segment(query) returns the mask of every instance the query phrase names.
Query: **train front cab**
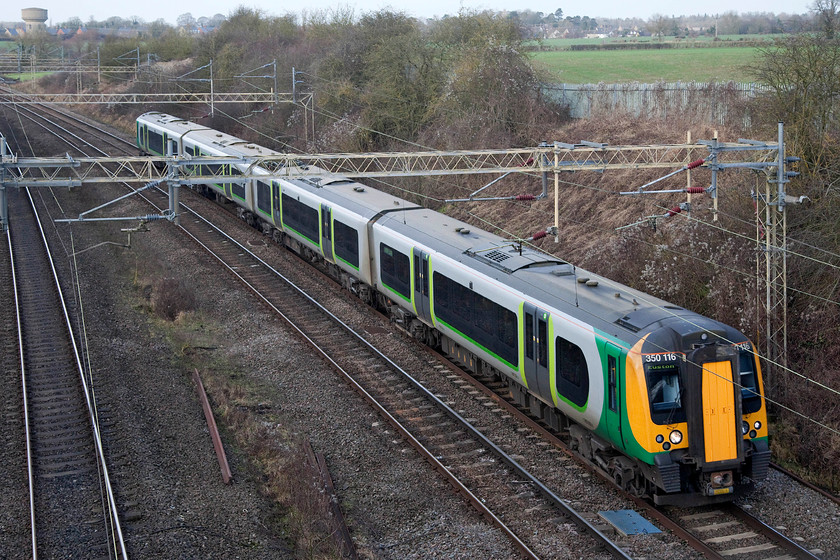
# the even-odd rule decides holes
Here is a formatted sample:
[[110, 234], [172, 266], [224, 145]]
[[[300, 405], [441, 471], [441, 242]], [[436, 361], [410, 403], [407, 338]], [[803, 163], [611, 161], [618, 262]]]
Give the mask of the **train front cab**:
[[748, 342], [737, 344], [718, 342], [697, 347], [685, 353], [660, 351], [663, 347], [680, 348], [680, 344], [664, 345], [660, 339], [655, 345], [644, 338], [628, 353], [626, 379], [627, 420], [632, 433], [631, 441], [625, 440], [633, 454], [647, 464], [648, 478], [657, 482], [653, 497], [656, 504], [699, 505], [730, 500], [745, 476], [757, 481], [766, 477], [770, 456], [767, 440], [766, 414], [760, 370]]

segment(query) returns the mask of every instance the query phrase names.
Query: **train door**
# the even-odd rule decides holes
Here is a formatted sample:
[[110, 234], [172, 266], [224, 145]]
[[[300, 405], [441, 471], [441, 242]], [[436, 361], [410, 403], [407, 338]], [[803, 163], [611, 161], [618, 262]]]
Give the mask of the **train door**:
[[523, 307], [524, 349], [524, 362], [525, 376], [529, 389], [550, 399], [549, 358], [549, 346], [548, 323], [550, 318], [549, 313], [538, 308], [531, 304], [526, 302]]
[[704, 371], [702, 386], [703, 418], [705, 457], [707, 463], [732, 460], [738, 459], [739, 453], [739, 434], [737, 429], [735, 397], [732, 365], [730, 361], [703, 363]]
[[685, 395], [682, 399], [688, 418], [688, 432], [689, 449], [692, 455], [697, 458], [700, 466], [715, 464], [715, 468], [724, 468], [744, 460], [744, 450], [741, 427], [741, 389], [734, 382], [739, 379], [739, 357], [735, 349], [718, 345], [709, 345], [694, 350], [688, 354], [684, 367], [685, 371], [682, 377]]
[[274, 225], [279, 228], [282, 227], [281, 195], [281, 184], [271, 181], [272, 204]]
[[622, 429], [623, 373], [621, 368], [623, 361], [622, 351], [617, 347], [611, 344], [607, 343], [605, 347], [607, 374], [607, 406], [606, 417], [608, 430], [613, 442], [621, 442], [622, 448], [624, 444]]
[[146, 126], [138, 122], [137, 127], [137, 146], [141, 148], [144, 152], [147, 145], [147, 141]]
[[429, 284], [430, 280], [429, 276], [430, 272], [429, 255], [421, 250], [414, 248], [412, 252], [413, 256], [414, 282], [414, 300], [415, 310], [419, 318], [429, 324], [432, 324], [431, 313], [430, 288]]
[[331, 208], [321, 203], [321, 241], [322, 253], [327, 261], [334, 262], [332, 238], [332, 227]]

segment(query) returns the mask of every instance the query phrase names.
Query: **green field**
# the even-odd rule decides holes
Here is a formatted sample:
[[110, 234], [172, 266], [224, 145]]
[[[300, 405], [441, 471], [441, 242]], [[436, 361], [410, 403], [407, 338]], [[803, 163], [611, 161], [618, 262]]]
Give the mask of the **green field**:
[[571, 39], [561, 38], [526, 42], [527, 46], [532, 47], [541, 46], [546, 48], [563, 50], [575, 45], [627, 44], [638, 43], [651, 43], [655, 42], [670, 43], [689, 48], [696, 43], [703, 45], [710, 46], [716, 42], [721, 43], [721, 47], [737, 46], [737, 42], [764, 42], [771, 43], [776, 39], [786, 37], [784, 34], [747, 34], [743, 35], [720, 35], [717, 42], [713, 36], [701, 35], [694, 37], [677, 39], [673, 36], [664, 36], [660, 39], [651, 36], [641, 37], [578, 38]]
[[21, 81], [25, 81], [36, 80], [45, 76], [53, 74], [53, 72], [35, 72], [34, 74], [30, 72], [24, 72], [19, 74], [17, 73], [12, 73], [4, 74], [5, 77]]
[[561, 83], [619, 83], [636, 82], [649, 83], [661, 81], [673, 82], [677, 81], [694, 82], [725, 81], [749, 82], [754, 80], [746, 69], [755, 59], [759, 49], [747, 47], [723, 47], [719, 48], [696, 48], [652, 50], [584, 51], [544, 51], [531, 53], [536, 65], [548, 71], [550, 81]]

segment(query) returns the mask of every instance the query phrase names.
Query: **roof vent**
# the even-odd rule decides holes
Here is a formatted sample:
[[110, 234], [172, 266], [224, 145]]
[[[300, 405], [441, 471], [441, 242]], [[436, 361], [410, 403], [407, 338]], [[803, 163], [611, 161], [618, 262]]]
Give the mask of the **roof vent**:
[[570, 267], [566, 265], [561, 268], [557, 268], [551, 271], [551, 274], [558, 277], [564, 276], [568, 276], [574, 274]]
[[357, 186], [352, 189], [356, 192], [364, 192], [365, 190], [366, 189], [362, 186]]
[[501, 251], [495, 250], [487, 252], [482, 256], [495, 262], [501, 262], [510, 258], [510, 256]]
[[591, 280], [586, 282], [586, 286], [591, 287], [597, 287], [599, 283], [597, 280]]
[[577, 277], [577, 282], [583, 284], [587, 283], [589, 280], [589, 278], [587, 277], [579, 277], [578, 279]]
[[622, 317], [615, 321], [616, 324], [625, 328], [633, 332], [638, 332], [642, 329], [631, 322], [631, 318], [626, 315]]

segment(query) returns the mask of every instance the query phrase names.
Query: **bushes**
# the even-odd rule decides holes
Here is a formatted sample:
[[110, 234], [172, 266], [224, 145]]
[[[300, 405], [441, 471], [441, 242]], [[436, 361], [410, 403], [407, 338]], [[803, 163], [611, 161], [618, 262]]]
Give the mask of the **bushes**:
[[154, 285], [151, 296], [153, 311], [160, 317], [169, 320], [175, 320], [181, 313], [194, 310], [196, 306], [196, 301], [195, 296], [191, 290], [186, 287], [181, 279], [170, 277], [165, 277], [157, 280]]

